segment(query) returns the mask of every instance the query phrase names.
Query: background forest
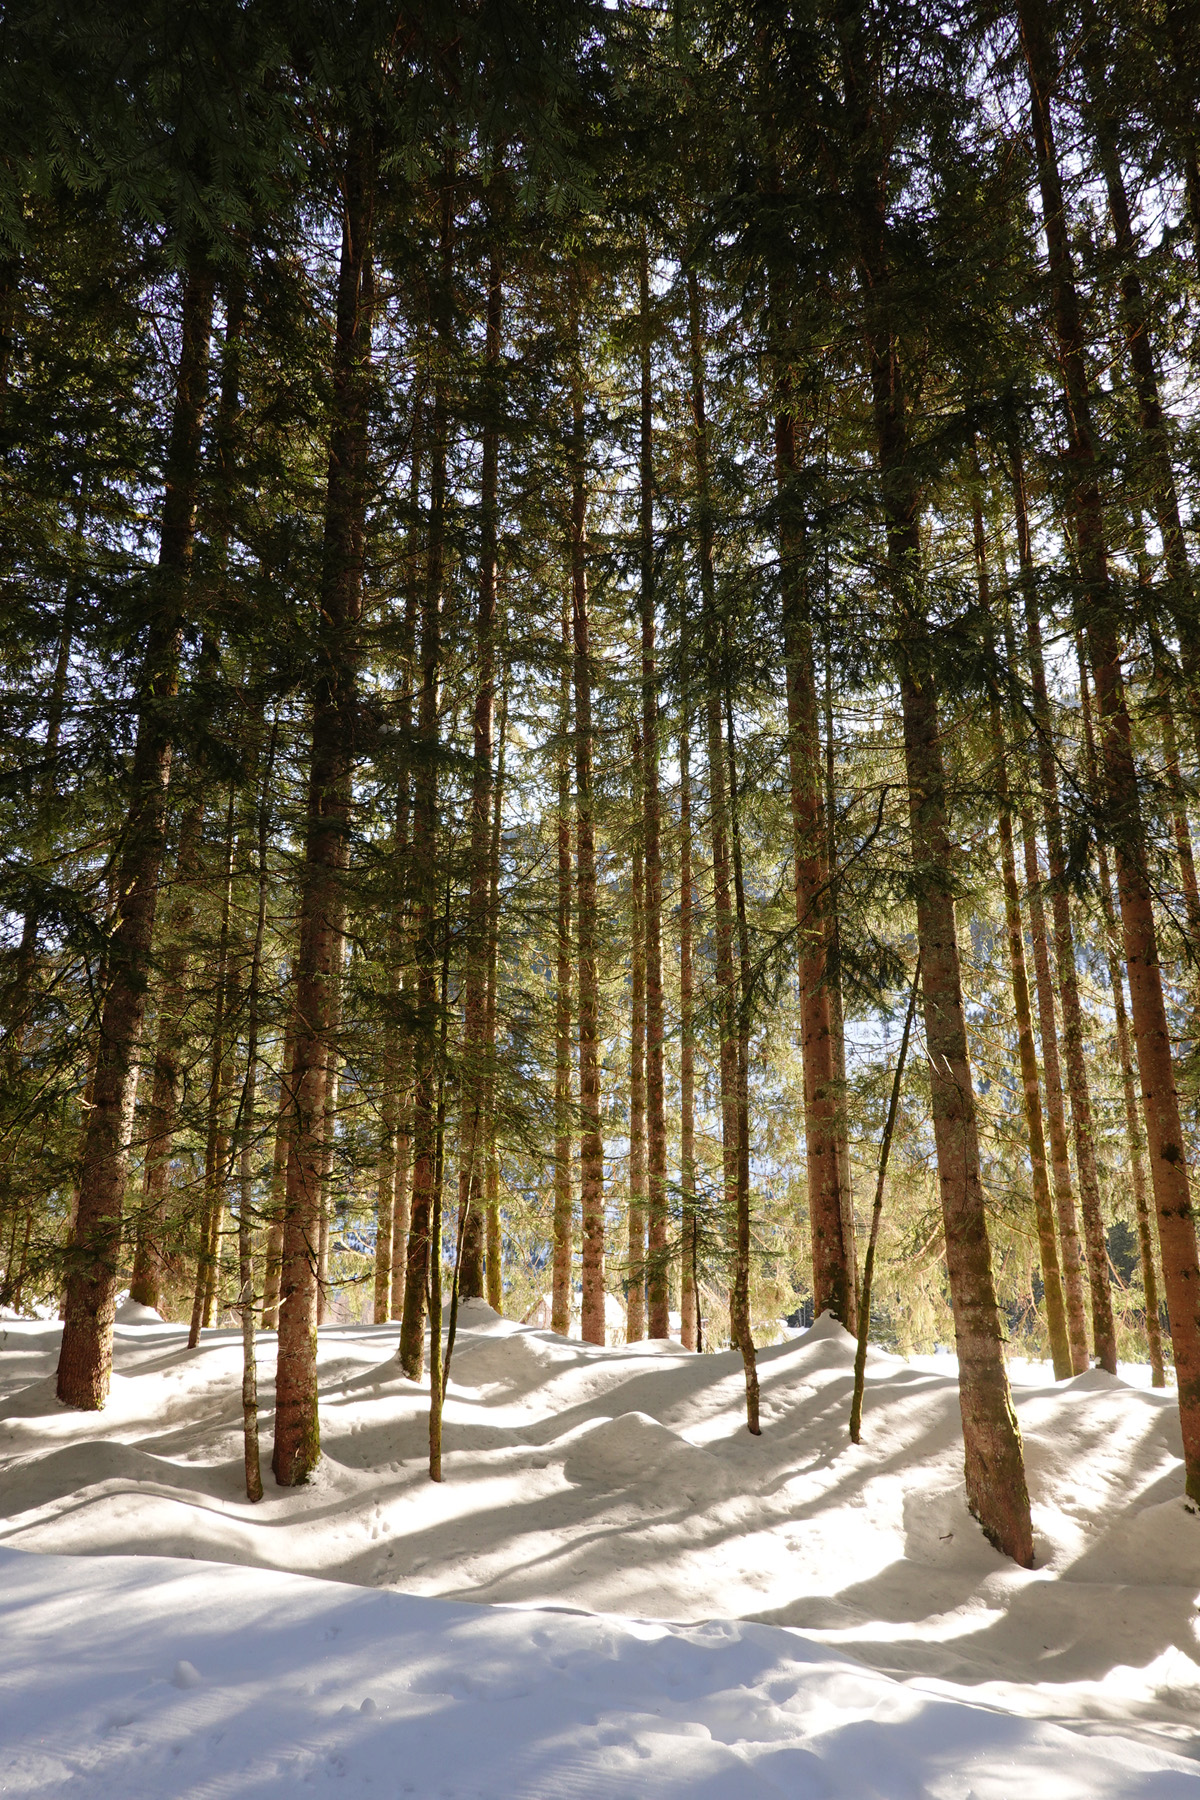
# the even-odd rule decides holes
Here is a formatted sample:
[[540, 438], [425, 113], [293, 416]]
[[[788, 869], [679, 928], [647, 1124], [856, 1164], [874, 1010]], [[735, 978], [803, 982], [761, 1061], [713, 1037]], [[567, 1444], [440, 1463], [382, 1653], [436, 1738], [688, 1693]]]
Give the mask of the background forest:
[[1178, 0], [703, 4], [236, 5], [21, 4], [0, 21], [0, 573], [3, 597], [0, 1303], [64, 1311], [60, 1397], [103, 1405], [117, 1293], [200, 1329], [233, 1313], [280, 1333], [275, 1475], [301, 1481], [318, 1455], [313, 1327], [322, 1319], [402, 1319], [401, 1362], [421, 1373], [426, 1321], [468, 1297], [597, 1343], [676, 1333], [688, 1349], [741, 1348], [754, 1429], [753, 1346], [826, 1309], [856, 1329], [883, 1140], [891, 1150], [867, 1311], [871, 1337], [902, 1352], [958, 1344], [972, 1502], [1020, 1561], [1022, 1538], [973, 1482], [970, 1413], [1003, 1435], [1001, 1340], [1067, 1374], [1120, 1357], [1177, 1367], [1189, 1487], [1200, 1481], [1200, 1283], [1187, 1177], [1197, 1129], [1200, 901], [1192, 844], [1200, 732], [1196, 578], [1200, 37]]

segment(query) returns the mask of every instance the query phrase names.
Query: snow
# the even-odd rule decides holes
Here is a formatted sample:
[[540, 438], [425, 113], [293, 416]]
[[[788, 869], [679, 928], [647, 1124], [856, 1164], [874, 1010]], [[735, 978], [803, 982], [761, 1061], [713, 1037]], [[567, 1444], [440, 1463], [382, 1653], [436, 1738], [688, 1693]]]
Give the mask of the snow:
[[134, 1300], [126, 1296], [117, 1307], [115, 1317], [117, 1322], [124, 1325], [139, 1325], [163, 1323], [162, 1316], [158, 1311]]
[[696, 1626], [472, 1606], [228, 1566], [125, 1557], [88, 1561], [0, 1554], [6, 1616], [0, 1659], [6, 1695], [3, 1792], [45, 1796], [285, 1795], [308, 1783], [347, 1796], [378, 1794], [536, 1800], [675, 1800], [867, 1800], [871, 1796], [928, 1796], [930, 1800], [1015, 1800], [1071, 1800], [1194, 1795], [1198, 1778], [1179, 1757], [1113, 1737], [1081, 1740], [1062, 1730], [897, 1683], [786, 1630], [721, 1620]]
[[[338, 1777], [337, 1793], [517, 1800], [788, 1796], [809, 1800], [1083, 1800], [1084, 1796], [1200, 1797], [1200, 1520], [1184, 1506], [1175, 1396], [1094, 1372], [1056, 1387], [1032, 1364], [1014, 1387], [1033, 1495], [1039, 1566], [1023, 1572], [989, 1547], [961, 1499], [961, 1434], [952, 1358], [913, 1363], [872, 1351], [861, 1446], [846, 1438], [854, 1343], [831, 1321], [761, 1352], [763, 1437], [745, 1433], [740, 1358], [688, 1355], [669, 1341], [600, 1349], [509, 1324], [475, 1302], [463, 1308], [445, 1416], [445, 1482], [430, 1484], [425, 1467], [428, 1393], [397, 1372], [395, 1326], [323, 1328], [319, 1339], [324, 1460], [310, 1485], [246, 1503], [241, 1472], [239, 1333], [212, 1330], [190, 1351], [182, 1328], [157, 1322], [117, 1324], [112, 1401], [102, 1415], [68, 1412], [53, 1398], [59, 1327], [51, 1320], [0, 1324], [0, 1794], [270, 1797]], [[259, 1336], [266, 1463], [274, 1339]]]

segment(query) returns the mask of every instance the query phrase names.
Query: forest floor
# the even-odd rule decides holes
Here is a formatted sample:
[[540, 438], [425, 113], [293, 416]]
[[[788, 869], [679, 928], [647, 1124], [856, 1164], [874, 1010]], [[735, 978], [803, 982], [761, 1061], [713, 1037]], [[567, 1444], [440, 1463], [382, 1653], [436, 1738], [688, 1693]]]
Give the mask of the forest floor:
[[[745, 1433], [740, 1359], [731, 1354], [691, 1357], [667, 1342], [604, 1350], [513, 1326], [477, 1304], [464, 1308], [446, 1410], [444, 1483], [426, 1477], [427, 1392], [397, 1372], [395, 1326], [324, 1328], [320, 1335], [323, 1463], [308, 1487], [243, 1498], [239, 1334], [213, 1330], [191, 1351], [179, 1326], [119, 1323], [111, 1403], [100, 1416], [68, 1412], [54, 1401], [57, 1325], [0, 1320], [0, 1794], [91, 1800], [274, 1800], [308, 1783], [332, 1794], [476, 1800], [1200, 1800], [1200, 1519], [1184, 1506], [1176, 1397], [1095, 1371], [1058, 1386], [1027, 1366], [1014, 1386], [1033, 1498], [1038, 1566], [1023, 1572], [991, 1549], [964, 1507], [954, 1359], [870, 1355], [862, 1446], [847, 1442], [853, 1342], [832, 1322], [761, 1352], [763, 1435]], [[264, 1456], [268, 1456], [274, 1337], [260, 1335]]]

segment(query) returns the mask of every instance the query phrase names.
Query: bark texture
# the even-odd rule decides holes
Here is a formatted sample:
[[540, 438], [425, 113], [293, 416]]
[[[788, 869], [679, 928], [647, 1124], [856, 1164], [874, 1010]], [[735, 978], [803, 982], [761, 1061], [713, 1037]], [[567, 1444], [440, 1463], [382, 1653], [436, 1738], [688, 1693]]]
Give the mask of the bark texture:
[[[1144, 1141], [1138, 1109], [1135, 1073], [1122, 969], [1120, 941], [1109, 856], [1105, 843], [1099, 839], [1096, 848], [1106, 961], [1113, 1008], [1118, 1059], [1122, 1076], [1122, 1093], [1142, 1271], [1148, 1350], [1152, 1373], [1152, 1387], [1163, 1388], [1166, 1384], [1160, 1316], [1160, 1287], [1150, 1205], [1146, 1181]], [[1085, 652], [1081, 640], [1076, 640], [1089, 789], [1094, 793], [1098, 785], [1092, 708]]]
[[[1072, 1366], [1076, 1375], [1090, 1367], [1085, 1307], [1083, 1251], [1079, 1233], [1069, 1149], [1054, 986], [1034, 816], [1028, 801], [1020, 809], [1024, 867], [1039, 1016], [1054, 1193], [1058, 1221]], [[1034, 576], [1020, 456], [1013, 452], [1013, 493], [1022, 586], [1032, 585]], [[1017, 668], [1016, 640], [1007, 614], [1005, 620], [1006, 653], [1010, 669]]]
[[247, 1498], [254, 1503], [263, 1497], [259, 1435], [253, 1258], [254, 1232], [253, 1180], [253, 1149], [256, 1138], [259, 1050], [259, 1024], [262, 964], [269, 891], [268, 849], [271, 789], [278, 729], [273, 727], [268, 743], [257, 820], [257, 904], [246, 986], [246, 1057], [244, 1078], [235, 1125], [239, 1174], [238, 1221], [239, 1308], [242, 1330], [243, 1366], [242, 1376], [243, 1454]]
[[643, 950], [645, 974], [645, 1083], [648, 1244], [647, 1299], [649, 1337], [666, 1340], [670, 1332], [669, 1309], [668, 1224], [664, 1065], [664, 1013], [662, 947], [662, 871], [654, 537], [654, 457], [652, 387], [652, 324], [648, 247], [643, 237], [640, 267], [640, 400], [639, 587], [641, 618], [641, 736], [642, 846], [644, 861]]
[[829, 993], [834, 1070], [837, 1082], [835, 1124], [838, 1160], [838, 1178], [843, 1207], [843, 1238], [850, 1263], [857, 1305], [859, 1280], [853, 1198], [853, 1179], [846, 1100], [847, 1089], [842, 974], [837, 787], [837, 739], [835, 730], [833, 657], [830, 636], [827, 628], [824, 650], [825, 776], [824, 806], [826, 830], [826, 863], [829, 873], [829, 905], [826, 919], [825, 978]]
[[[1047, 1327], [1055, 1379], [1069, 1378], [1073, 1371], [1049, 1179], [1015, 857], [1003, 709], [998, 685], [993, 683], [989, 705], [1007, 934], [1023, 1098]], [[973, 494], [973, 531], [979, 601], [984, 618], [991, 619], [990, 583], [981, 503], [977, 489]], [[995, 664], [995, 641], [988, 643], [989, 663]]]
[[371, 254], [375, 177], [373, 146], [363, 126], [350, 132], [344, 171], [344, 210], [334, 333], [330, 432], [318, 627], [319, 667], [312, 694], [312, 734], [295, 980], [290, 1130], [281, 1268], [273, 1471], [279, 1486], [298, 1486], [313, 1471], [320, 1455], [316, 1365], [316, 1316], [321, 1203], [321, 1164], [334, 1001], [344, 930], [344, 873], [348, 860], [355, 713], [360, 645], [373, 287]]
[[376, 1184], [376, 1231], [372, 1299], [372, 1319], [378, 1324], [390, 1316], [397, 1139], [397, 1103], [394, 1085], [395, 1073], [394, 1043], [385, 1048], [384, 1087]]
[[729, 645], [726, 633], [725, 654], [725, 717], [729, 783], [729, 810], [739, 955], [739, 978], [737, 1015], [737, 1170], [734, 1280], [731, 1301], [731, 1332], [742, 1355], [746, 1395], [747, 1428], [753, 1436], [760, 1434], [759, 1411], [760, 1393], [755, 1346], [753, 1341], [750, 1293], [751, 1220], [749, 1073], [750, 1038], [753, 1015], [752, 966], [741, 847], [739, 786], [731, 683], [729, 676]]
[[570, 757], [569, 752], [571, 713], [571, 612], [565, 604], [561, 622], [561, 664], [558, 725], [557, 774], [558, 790], [555, 1045], [555, 1144], [551, 1330], [566, 1337], [570, 1330], [573, 1227], [571, 1101], [571, 882], [572, 878]]
[[842, 65], [847, 101], [847, 129], [872, 152], [861, 157], [855, 174], [852, 201], [886, 539], [886, 559], [895, 627], [895, 658], [901, 698], [926, 1040], [949, 1283], [958, 1351], [967, 1501], [991, 1542], [1024, 1567], [1033, 1564], [1032, 1526], [1020, 1435], [1011, 1403], [990, 1256], [957, 941], [954, 893], [955, 855], [950, 834], [933, 649], [923, 603], [920, 531], [921, 495], [910, 452], [908, 414], [889, 253], [887, 139], [863, 19], [857, 15], [843, 22]]
[[1031, 811], [1023, 810], [1021, 816], [1024, 868], [1038, 1004], [1055, 1200], [1061, 1244], [1073, 1373], [1082, 1373], [1090, 1364], [1085, 1310], [1083, 1253], [1078, 1227], [1069, 1154], [1065, 1104], [1059, 1055], [1055, 1000], [1035, 830]]
[[411, 1189], [403, 1307], [398, 1357], [405, 1375], [418, 1380], [423, 1370], [426, 1296], [440, 1277], [432, 1261], [433, 1206], [440, 1189], [437, 1177], [437, 1105], [443, 1070], [438, 1045], [447, 1021], [439, 1014], [440, 910], [434, 877], [438, 861], [438, 781], [437, 762], [442, 600], [445, 568], [452, 253], [454, 220], [452, 183], [445, 179], [441, 208], [439, 281], [433, 299], [436, 348], [430, 454], [429, 510], [421, 630], [417, 762], [414, 780], [412, 854], [410, 878], [415, 975]]
[[[682, 1200], [681, 1283], [681, 1343], [686, 1350], [697, 1351], [700, 1347], [700, 1325], [698, 1279], [699, 1253], [696, 1184], [695, 1127], [695, 1043], [693, 939], [695, 914], [691, 780], [690, 695], [685, 680], [680, 709], [679, 756], [680, 780], [680, 886], [679, 925], [680, 1057], [680, 1161]], [[687, 653], [685, 646], [681, 659], [686, 671]]]
[[498, 1135], [496, 1047], [500, 904], [499, 897], [501, 842], [507, 736], [507, 681], [501, 687], [498, 729], [499, 749], [493, 795], [489, 868], [488, 949], [485, 1015], [485, 1192], [487, 1247], [487, 1300], [495, 1312], [503, 1313], [503, 1241], [500, 1202], [500, 1161]]
[[[413, 1047], [411, 1008], [412, 988], [412, 777], [411, 757], [404, 755], [399, 776], [396, 829], [397, 875], [394, 926], [397, 949], [397, 1015], [393, 1062], [394, 1098], [396, 1125], [390, 1231], [391, 1258], [387, 1316], [393, 1320], [403, 1318], [411, 1197], [412, 1087]], [[410, 456], [408, 521], [405, 563], [405, 601], [400, 650], [399, 721], [406, 740], [411, 741], [414, 728], [417, 627], [423, 601], [421, 542], [421, 485], [424, 449], [423, 399], [419, 392], [414, 401], [413, 441]]]
[[1187, 1493], [1200, 1500], [1200, 1261], [1165, 1005], [1130, 720], [1121, 665], [1121, 612], [1110, 579], [1083, 336], [1051, 111], [1055, 64], [1048, 18], [1042, 0], [1021, 0], [1018, 15], [1029, 77], [1032, 125], [1049, 258], [1055, 329], [1067, 418], [1068, 467], [1081, 581], [1078, 612], [1092, 666], [1098, 719], [1104, 825], [1113, 845], [1136, 1050], [1179, 1397]]
[[501, 345], [502, 294], [499, 255], [493, 247], [488, 266], [485, 341], [485, 386], [480, 487], [481, 533], [478, 599], [475, 626], [476, 688], [473, 719], [473, 758], [470, 821], [470, 883], [464, 1013], [464, 1050], [462, 1180], [465, 1215], [459, 1285], [462, 1298], [484, 1297], [486, 1252], [485, 1187], [487, 1157], [486, 1136], [486, 1092], [489, 1077], [486, 1038], [490, 900], [490, 850], [492, 830], [498, 546], [499, 365]]
[[605, 1243], [599, 1047], [599, 988], [597, 962], [595, 811], [593, 784], [594, 739], [587, 564], [587, 482], [582, 370], [579, 363], [578, 302], [576, 298], [572, 387], [570, 554], [572, 597], [575, 763], [578, 1030], [579, 1036], [579, 1104], [581, 1139], [582, 1295], [581, 1334], [584, 1342], [605, 1343]]
[[822, 789], [821, 737], [803, 528], [795, 482], [797, 471], [796, 424], [786, 380], [780, 375], [775, 428], [776, 473], [780, 514], [780, 565], [787, 686], [788, 741], [802, 1038], [806, 1159], [812, 1255], [814, 1317], [828, 1310], [850, 1330], [856, 1330], [853, 1267], [846, 1236], [847, 1199], [837, 1133], [841, 1096], [828, 976], [830, 881]]
[[697, 492], [696, 529], [702, 605], [702, 654], [705, 673], [705, 717], [707, 738], [722, 1135], [723, 1213], [727, 1239], [732, 1242], [732, 1274], [730, 1292], [730, 1339], [742, 1354], [746, 1386], [748, 1429], [758, 1434], [758, 1386], [755, 1352], [750, 1330], [748, 1182], [743, 1182], [742, 1145], [745, 1136], [748, 1173], [748, 1120], [742, 1102], [747, 1059], [739, 1051], [739, 997], [734, 955], [735, 913], [732, 884], [728, 777], [731, 771], [724, 731], [722, 676], [724, 646], [717, 612], [701, 302], [697, 276], [689, 269], [688, 284], [692, 430]]
[[1195, 591], [1182, 524], [1167, 416], [1161, 401], [1158, 366], [1138, 264], [1137, 246], [1118, 144], [1117, 129], [1105, 83], [1105, 34], [1089, 1], [1084, 10], [1089, 29], [1083, 43], [1089, 118], [1108, 200], [1115, 249], [1120, 268], [1121, 319], [1141, 427], [1144, 472], [1161, 541], [1168, 607], [1176, 630], [1187, 683], [1193, 741], [1200, 747], [1200, 648]]
[[193, 1307], [188, 1342], [190, 1349], [198, 1345], [201, 1328], [214, 1326], [221, 1272], [220, 1257], [224, 1213], [231, 1172], [229, 1149], [229, 1111], [234, 1080], [234, 1044], [225, 1019], [234, 1009], [234, 976], [230, 964], [230, 924], [234, 860], [235, 793], [231, 788], [226, 814], [222, 875], [220, 924], [213, 980], [214, 999], [209, 1067], [204, 1175]]
[[337, 1045], [341, 1022], [341, 1005], [344, 956], [344, 940], [339, 940], [335, 948], [335, 971], [329, 1024], [330, 1042], [326, 1066], [325, 1094], [319, 1162], [319, 1203], [320, 1215], [318, 1245], [317, 1326], [325, 1322], [329, 1304], [331, 1218], [334, 1201], [334, 1173], [337, 1120], [340, 1096], [341, 1057]]
[[203, 797], [196, 797], [181, 823], [158, 1001], [158, 1019], [151, 1104], [149, 1109], [142, 1195], [129, 1297], [141, 1304], [158, 1310], [168, 1266], [162, 1235], [166, 1219], [170, 1162], [183, 1081], [184, 1025], [188, 1004], [189, 939], [195, 912], [194, 887], [199, 870], [198, 851], [204, 812]]
[[294, 1048], [289, 1011], [289, 1023], [282, 1042], [272, 1164], [267, 1209], [267, 1237], [263, 1280], [262, 1329], [276, 1330], [277, 1325], [286, 1195], [286, 1173], [292, 1113], [290, 1082]]
[[[626, 1339], [630, 1344], [646, 1337], [646, 979], [644, 941], [644, 869], [638, 819], [633, 842], [630, 921], [631, 1011], [629, 1101], [629, 1164], [627, 1310]], [[635, 794], [635, 817], [640, 808], [641, 734], [633, 734], [633, 771]]]
[[214, 290], [213, 272], [197, 257], [184, 278], [182, 329], [151, 617], [139, 680], [139, 716], [120, 860], [117, 915], [108, 944], [108, 967], [68, 1265], [63, 1335], [57, 1374], [57, 1398], [76, 1409], [100, 1409], [107, 1398], [111, 1372], [112, 1336], [126, 1178], [159, 879], [162, 862], [172, 747], [171, 706], [177, 690], [194, 539], [202, 426], [206, 406]]
[[[1035, 583], [1026, 577], [1021, 583], [1025, 609], [1026, 634], [1050, 882], [1050, 894], [1063, 1029], [1061, 1049], [1066, 1068], [1090, 1289], [1094, 1348], [1100, 1367], [1116, 1374], [1116, 1341], [1106, 1243], [1102, 1215], [1092, 1107], [1085, 1060], [1085, 1028], [1077, 975], [1067, 876], [1067, 862], [1040, 623]], [[1032, 564], [1019, 458], [1014, 462], [1018, 528], [1023, 575]]]

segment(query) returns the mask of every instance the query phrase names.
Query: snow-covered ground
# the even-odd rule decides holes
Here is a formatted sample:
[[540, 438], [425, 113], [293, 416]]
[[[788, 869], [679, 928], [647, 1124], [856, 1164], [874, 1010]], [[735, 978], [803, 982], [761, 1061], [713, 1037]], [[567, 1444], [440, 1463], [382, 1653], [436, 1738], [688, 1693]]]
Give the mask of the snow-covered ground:
[[[469, 1306], [452, 1364], [443, 1484], [425, 1476], [426, 1393], [397, 1373], [395, 1327], [336, 1327], [320, 1333], [324, 1463], [311, 1485], [248, 1505], [242, 1490], [238, 1335], [212, 1331], [193, 1352], [176, 1326], [118, 1325], [112, 1400], [104, 1415], [71, 1414], [53, 1399], [59, 1329], [51, 1322], [0, 1322], [0, 1794], [274, 1799], [307, 1782], [336, 1793], [490, 1800], [744, 1800], [1084, 1800], [1090, 1796], [1200, 1797], [1200, 1520], [1182, 1504], [1176, 1398], [1094, 1372], [1056, 1388], [1027, 1368], [1015, 1389], [1034, 1501], [1039, 1567], [1022, 1572], [991, 1549], [964, 1508], [954, 1363], [871, 1354], [862, 1446], [846, 1439], [853, 1343], [830, 1322], [762, 1352], [763, 1437], [744, 1432], [739, 1358], [693, 1357], [666, 1343], [600, 1350], [508, 1324]], [[266, 1461], [274, 1340], [261, 1339]]]

